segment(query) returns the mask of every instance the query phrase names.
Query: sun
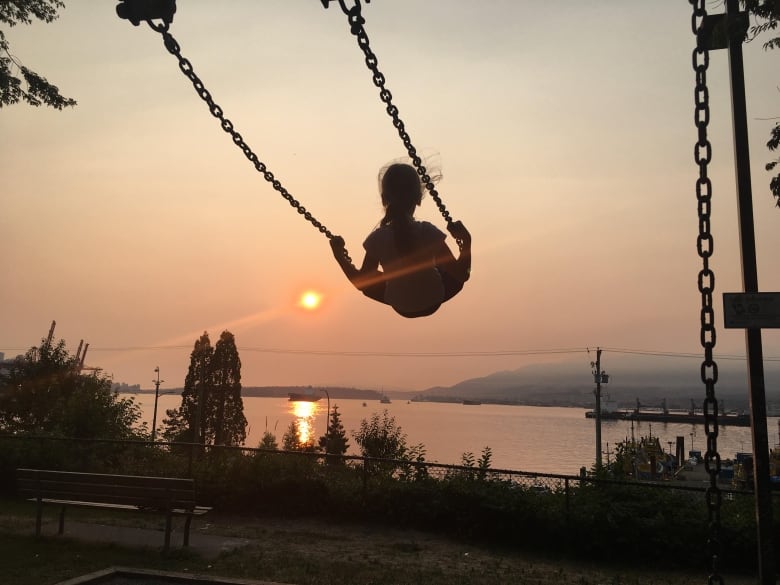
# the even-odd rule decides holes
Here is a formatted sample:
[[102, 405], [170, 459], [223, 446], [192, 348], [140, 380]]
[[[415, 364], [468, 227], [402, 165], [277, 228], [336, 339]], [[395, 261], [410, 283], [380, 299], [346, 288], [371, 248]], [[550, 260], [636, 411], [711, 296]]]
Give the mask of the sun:
[[299, 300], [299, 306], [307, 310], [312, 311], [316, 309], [320, 306], [322, 299], [322, 295], [314, 290], [309, 290], [304, 292], [301, 296]]

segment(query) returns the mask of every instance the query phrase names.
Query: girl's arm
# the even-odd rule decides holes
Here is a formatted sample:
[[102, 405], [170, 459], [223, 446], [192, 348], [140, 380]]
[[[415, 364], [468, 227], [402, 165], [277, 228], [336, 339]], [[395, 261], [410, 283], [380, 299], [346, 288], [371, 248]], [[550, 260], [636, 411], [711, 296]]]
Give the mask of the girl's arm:
[[329, 241], [335, 258], [344, 273], [356, 288], [368, 296], [384, 303], [384, 292], [385, 276], [383, 272], [378, 270], [379, 264], [378, 259], [366, 254], [360, 269], [357, 269], [347, 258], [344, 241], [340, 236], [335, 236]]
[[442, 248], [439, 254], [437, 254], [437, 263], [453, 277], [459, 281], [464, 283], [469, 280], [471, 269], [471, 235], [461, 222], [457, 221], [448, 226], [448, 230], [453, 237], [460, 242], [460, 252], [458, 258], [456, 259], [446, 244], [442, 240]]

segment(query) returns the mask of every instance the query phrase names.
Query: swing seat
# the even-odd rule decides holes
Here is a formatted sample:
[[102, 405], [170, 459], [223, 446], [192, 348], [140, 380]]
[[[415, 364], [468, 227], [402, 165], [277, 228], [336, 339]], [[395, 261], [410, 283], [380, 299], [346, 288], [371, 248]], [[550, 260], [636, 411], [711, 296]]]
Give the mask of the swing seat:
[[362, 286], [359, 290], [366, 296], [381, 303], [391, 306], [396, 313], [407, 318], [415, 318], [429, 316], [435, 313], [443, 303], [451, 299], [463, 289], [464, 283], [455, 278], [446, 271], [440, 268], [435, 268], [441, 278], [442, 290], [442, 295], [429, 304], [422, 303], [424, 307], [414, 310], [406, 310], [393, 305], [387, 297], [387, 281], [382, 281], [367, 285]]

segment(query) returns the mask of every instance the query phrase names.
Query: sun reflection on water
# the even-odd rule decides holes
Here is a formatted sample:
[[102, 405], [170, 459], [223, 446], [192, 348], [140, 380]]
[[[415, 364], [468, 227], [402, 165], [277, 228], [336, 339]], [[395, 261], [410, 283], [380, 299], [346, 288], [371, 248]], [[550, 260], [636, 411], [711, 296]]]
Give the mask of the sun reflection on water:
[[305, 445], [313, 441], [314, 427], [314, 419], [318, 409], [318, 405], [316, 402], [304, 401], [295, 401], [291, 402], [292, 408], [292, 414], [296, 417], [299, 434], [298, 438], [300, 445]]

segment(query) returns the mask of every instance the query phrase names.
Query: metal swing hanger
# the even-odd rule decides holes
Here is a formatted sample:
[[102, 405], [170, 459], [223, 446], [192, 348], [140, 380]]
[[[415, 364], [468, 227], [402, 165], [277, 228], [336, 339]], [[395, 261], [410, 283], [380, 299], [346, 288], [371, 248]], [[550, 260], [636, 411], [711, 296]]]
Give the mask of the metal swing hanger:
[[[393, 125], [396, 129], [419, 176], [422, 183], [431, 196], [449, 228], [454, 222], [445, 206], [412, 142], [403, 122], [400, 117], [398, 108], [392, 103], [392, 94], [385, 86], [385, 77], [378, 68], [378, 59], [371, 49], [369, 39], [364, 27], [365, 22], [361, 10], [361, 0], [354, 0], [353, 7], [347, 7], [347, 0], [338, 0], [340, 7], [347, 17], [351, 32], [356, 38], [359, 46], [365, 57], [365, 64], [371, 72], [374, 85], [380, 90], [379, 94], [381, 101], [385, 104], [387, 113], [392, 119]], [[326, 10], [330, 3], [337, 0], [320, 0]], [[462, 248], [463, 242], [457, 239], [458, 246]], [[365, 0], [367, 4], [371, 0]]]
[[[223, 130], [231, 136], [233, 142], [263, 177], [300, 215], [331, 241], [335, 236], [326, 226], [319, 221], [297, 200], [288, 191], [246, 143], [231, 121], [225, 117], [221, 107], [215, 103], [210, 93], [196, 74], [190, 61], [182, 56], [180, 46], [169, 31], [176, 9], [175, 0], [119, 0], [116, 10], [118, 16], [129, 21], [137, 27], [144, 20], [152, 29], [161, 34], [166, 49], [177, 58], [180, 70], [190, 81], [201, 99], [207, 104], [212, 115], [218, 119]], [[352, 262], [348, 252], [344, 248], [344, 257], [348, 262]]]

